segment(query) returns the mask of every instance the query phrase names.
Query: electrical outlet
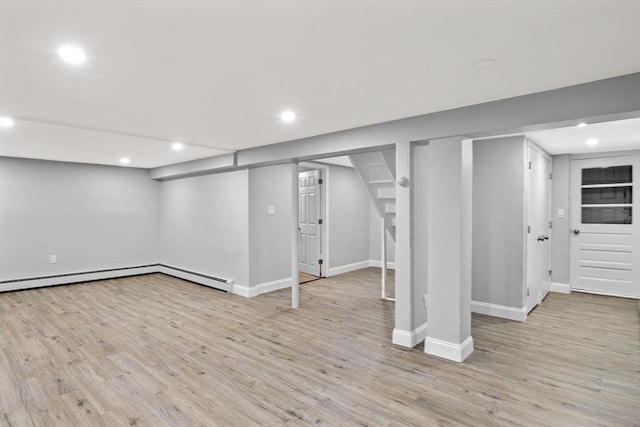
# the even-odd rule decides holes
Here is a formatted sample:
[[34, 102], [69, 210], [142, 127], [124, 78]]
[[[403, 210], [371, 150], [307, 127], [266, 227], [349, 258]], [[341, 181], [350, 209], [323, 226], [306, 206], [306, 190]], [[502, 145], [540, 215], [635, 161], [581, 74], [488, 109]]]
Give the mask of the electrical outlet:
[[57, 255], [51, 255], [50, 258], [50, 264], [56, 264], [57, 262]]

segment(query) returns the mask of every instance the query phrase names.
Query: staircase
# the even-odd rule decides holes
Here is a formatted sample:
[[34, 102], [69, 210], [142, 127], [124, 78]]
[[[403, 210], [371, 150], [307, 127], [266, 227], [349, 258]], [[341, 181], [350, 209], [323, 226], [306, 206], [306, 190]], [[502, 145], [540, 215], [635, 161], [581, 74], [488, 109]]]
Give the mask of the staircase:
[[384, 218], [384, 225], [395, 241], [396, 223], [395, 171], [395, 150], [389, 150], [357, 154], [349, 156], [355, 170], [367, 187], [381, 218]]

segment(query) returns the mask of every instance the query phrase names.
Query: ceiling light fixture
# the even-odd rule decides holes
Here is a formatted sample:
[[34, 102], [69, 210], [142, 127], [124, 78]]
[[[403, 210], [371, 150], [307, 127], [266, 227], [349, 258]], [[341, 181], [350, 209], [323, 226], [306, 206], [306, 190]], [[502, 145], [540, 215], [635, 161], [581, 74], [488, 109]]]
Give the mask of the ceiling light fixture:
[[171, 148], [175, 151], [180, 151], [184, 149], [184, 144], [183, 144], [179, 142], [174, 142], [173, 144], [172, 142]]
[[497, 61], [493, 58], [486, 58], [473, 63], [474, 67], [479, 69], [491, 67], [495, 65]]
[[86, 53], [80, 48], [76, 46], [70, 45], [66, 45], [59, 48], [57, 52], [60, 57], [66, 62], [74, 65], [78, 65], [82, 64], [86, 61], [87, 57]]
[[583, 122], [580, 123], [576, 126], [579, 128], [583, 128], [587, 126], [587, 124]]
[[587, 145], [592, 146], [597, 145], [599, 141], [595, 138], [590, 138], [585, 141]]
[[130, 163], [130, 159], [127, 157], [123, 157], [120, 159], [120, 163], [124, 164], [128, 164]]
[[296, 116], [295, 112], [291, 111], [285, 111], [281, 113], [280, 116], [281, 121], [289, 123], [294, 121], [296, 120]]
[[0, 117], [0, 127], [7, 128], [14, 126], [15, 122], [12, 118], [8, 117]]

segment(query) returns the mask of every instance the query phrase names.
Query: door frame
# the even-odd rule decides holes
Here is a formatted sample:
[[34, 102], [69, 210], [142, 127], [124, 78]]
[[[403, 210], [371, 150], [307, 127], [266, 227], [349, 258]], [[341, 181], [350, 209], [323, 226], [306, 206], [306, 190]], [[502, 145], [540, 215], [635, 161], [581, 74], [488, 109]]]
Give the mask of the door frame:
[[[329, 165], [308, 161], [308, 162], [298, 162], [298, 177], [300, 172], [305, 172], [301, 169], [315, 170], [319, 170], [319, 176], [323, 183], [319, 187], [320, 218], [324, 221], [319, 225], [320, 243], [320, 249], [319, 256], [323, 261], [320, 271], [320, 278], [326, 277], [330, 267], [329, 238], [330, 222], [328, 218], [329, 207], [328, 209], [329, 198], [327, 196], [329, 191], [330, 181], [329, 177], [330, 173]], [[296, 214], [296, 221], [299, 216], [299, 205]]]
[[[569, 234], [578, 224], [574, 224], [574, 217], [576, 210], [581, 208], [573, 203], [574, 199], [573, 194], [575, 183], [572, 178], [573, 160], [592, 160], [605, 159], [615, 157], [628, 157], [640, 160], [640, 150], [625, 150], [623, 151], [615, 151], [595, 153], [589, 153], [573, 154], [569, 156]], [[581, 289], [574, 287], [575, 280], [578, 273], [575, 267], [575, 258], [577, 255], [574, 250], [572, 235], [570, 233], [569, 240], [569, 278], [570, 292], [582, 292], [586, 293], [603, 294], [598, 292]], [[635, 228], [636, 233], [640, 236], [640, 225], [636, 221]], [[610, 296], [615, 296], [629, 298], [635, 298], [630, 296], [609, 294], [604, 294]], [[640, 270], [640, 266], [636, 266], [637, 270]], [[640, 188], [640, 183], [637, 187]]]

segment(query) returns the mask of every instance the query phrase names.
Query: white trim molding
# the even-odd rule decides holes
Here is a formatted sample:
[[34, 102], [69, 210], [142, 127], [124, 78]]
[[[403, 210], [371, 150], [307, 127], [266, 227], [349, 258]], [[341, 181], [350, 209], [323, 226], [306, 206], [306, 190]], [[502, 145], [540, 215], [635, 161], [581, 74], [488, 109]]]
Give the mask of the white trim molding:
[[473, 351], [473, 339], [470, 335], [463, 343], [459, 344], [443, 341], [427, 337], [425, 340], [425, 353], [439, 357], [457, 362], [463, 362]]
[[0, 283], [0, 292], [29, 289], [50, 286], [65, 285], [84, 282], [109, 279], [153, 273], [158, 272], [158, 264], [152, 264], [152, 265], [116, 268], [111, 269], [76, 273], [61, 274], [53, 276], [28, 278], [24, 279], [8, 280]]
[[249, 286], [234, 284], [232, 292], [238, 295], [249, 298], [274, 291], [291, 287], [292, 281], [291, 277], [274, 281], [267, 282], [253, 286]]
[[336, 267], [329, 268], [327, 272], [327, 277], [329, 277], [365, 268], [367, 268], [371, 265], [369, 260], [359, 262], [345, 265]]
[[550, 285], [550, 291], [560, 293], [567, 294], [571, 293], [571, 287], [570, 283], [559, 283], [551, 282]]
[[396, 329], [393, 330], [392, 341], [393, 344], [411, 348], [415, 347], [416, 345], [425, 340], [427, 332], [427, 324], [426, 322], [420, 326], [412, 331], [407, 331]]
[[[379, 260], [369, 260], [369, 266], [371, 267], [382, 268], [382, 262]], [[393, 270], [395, 270], [395, 262], [387, 262], [387, 268]]]
[[[327, 273], [327, 277], [329, 277], [354, 271], [370, 267], [382, 268], [382, 264], [380, 260], [367, 260], [359, 262], [336, 267], [329, 268]], [[387, 269], [395, 270], [395, 262], [387, 262]]]
[[476, 313], [518, 321], [522, 321], [526, 320], [527, 315], [525, 307], [517, 308], [499, 305], [476, 301], [471, 301], [471, 312]]
[[234, 280], [216, 279], [206, 275], [178, 268], [160, 264], [157, 271], [164, 274], [183, 279], [206, 286], [221, 290], [228, 292], [231, 292], [234, 286]]

